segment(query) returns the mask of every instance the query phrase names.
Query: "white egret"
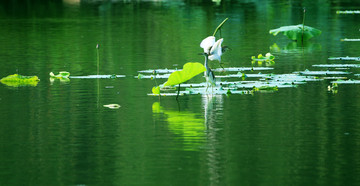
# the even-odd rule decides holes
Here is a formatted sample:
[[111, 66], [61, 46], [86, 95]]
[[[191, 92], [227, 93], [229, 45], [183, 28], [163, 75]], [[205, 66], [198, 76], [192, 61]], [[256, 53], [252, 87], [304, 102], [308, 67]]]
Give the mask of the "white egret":
[[204, 49], [204, 53], [205, 53], [209, 54], [211, 49], [215, 43], [215, 38], [214, 36], [210, 36], [206, 38], [200, 43], [200, 47]]
[[208, 58], [211, 60], [218, 60], [220, 64], [221, 61], [222, 49], [221, 45], [223, 41], [223, 38], [222, 38], [218, 40], [217, 40], [212, 47], [209, 54]]
[[225, 46], [222, 47], [221, 45], [223, 41], [223, 38], [220, 39], [215, 42], [215, 40], [216, 40], [214, 36], [210, 36], [206, 38], [200, 43], [200, 47], [204, 49], [204, 53], [208, 54], [208, 59], [213, 61], [214, 60], [218, 60], [221, 67], [222, 67], [221, 62], [221, 58], [222, 54], [227, 50], [225, 49], [230, 49], [229, 47]]

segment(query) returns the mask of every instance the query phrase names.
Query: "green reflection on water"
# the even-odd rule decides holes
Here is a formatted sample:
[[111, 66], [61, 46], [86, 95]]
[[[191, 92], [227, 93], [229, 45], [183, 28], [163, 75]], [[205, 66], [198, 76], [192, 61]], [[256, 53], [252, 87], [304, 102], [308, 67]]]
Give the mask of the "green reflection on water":
[[188, 151], [198, 150], [204, 144], [205, 140], [205, 131], [206, 127], [205, 127], [203, 118], [199, 118], [197, 114], [186, 111], [173, 111], [167, 110], [160, 106], [160, 102], [154, 102], [152, 106], [152, 110], [155, 115], [153, 116], [157, 118], [157, 114], [161, 113], [166, 115], [166, 119], [168, 123], [169, 130], [178, 136], [178, 138], [182, 141], [183, 145], [182, 149]]

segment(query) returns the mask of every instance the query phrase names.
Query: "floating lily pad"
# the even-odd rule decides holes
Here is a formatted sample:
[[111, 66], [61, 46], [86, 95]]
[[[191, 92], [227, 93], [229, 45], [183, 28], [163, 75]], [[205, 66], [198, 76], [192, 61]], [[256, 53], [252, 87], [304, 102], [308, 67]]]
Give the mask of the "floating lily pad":
[[108, 104], [106, 105], [102, 105], [105, 107], [112, 109], [117, 109], [121, 107], [119, 104]]
[[344, 57], [333, 57], [327, 58], [330, 60], [351, 60], [360, 61], [360, 57], [351, 57], [348, 56]]
[[360, 14], [360, 10], [346, 10], [342, 11], [338, 10], [340, 11], [336, 11], [336, 14]]
[[[231, 72], [248, 71], [259, 71], [268, 70], [272, 70], [275, 68], [267, 67], [231, 67], [227, 68], [220, 68], [212, 69], [212, 71], [217, 72]], [[154, 70], [158, 76], [158, 74], [169, 74], [176, 71], [180, 71], [183, 69], [148, 69], [150, 70], [145, 70], [137, 71], [142, 75], [141, 76], [141, 78], [150, 78], [155, 76], [147, 75], [143, 75], [149, 73], [154, 73]], [[165, 76], [159, 76], [160, 78], [163, 77], [167, 77]], [[138, 78], [138, 76], [135, 76], [135, 78]], [[145, 73], [143, 74], [141, 74], [141, 73]]]
[[116, 78], [127, 77], [124, 75], [88, 75], [86, 76], [69, 76], [69, 78], [86, 79], [101, 79], [106, 78], [104, 79], [110, 78], [108, 79], [113, 78], [113, 79]]
[[301, 75], [340, 75], [351, 74], [351, 72], [337, 71], [328, 71], [330, 70], [324, 71], [312, 71], [307, 70], [299, 72]]
[[360, 39], [353, 39], [343, 38], [345, 39], [340, 39], [340, 41], [351, 41], [349, 42], [356, 41], [354, 42], [360, 41]]
[[152, 78], [161, 79], [165, 79], [169, 78], [170, 74], [163, 74], [149, 75], [137, 74], [139, 75], [134, 77], [138, 79], [154, 79]]
[[260, 78], [268, 76], [268, 74], [264, 74], [260, 73], [256, 74], [247, 74], [239, 72], [240, 73], [235, 74], [221, 75], [216, 76], [216, 78]]
[[317, 65], [313, 65], [311, 66], [316, 67], [331, 68], [360, 68], [360, 64], [318, 64]]
[[181, 69], [150, 69], [148, 70], [142, 70], [137, 72], [142, 73], [154, 73], [158, 74], [167, 73], [171, 73], [173, 72], [183, 70]]
[[[232, 89], [234, 90], [227, 89], [213, 88], [209, 88], [203, 87], [205, 88], [193, 88], [184, 90], [179, 93], [180, 96], [189, 95], [197, 95], [210, 94], [219, 95], [236, 94], [250, 94], [251, 90], [240, 90]], [[177, 96], [177, 93], [162, 93], [159, 95], [164, 96]], [[158, 96], [158, 94], [147, 94], [150, 96]]]
[[232, 72], [249, 71], [259, 71], [268, 70], [272, 70], [275, 68], [267, 67], [232, 67], [228, 68], [217, 68], [212, 70], [212, 71], [219, 72]]
[[347, 77], [319, 77], [319, 79], [330, 80], [345, 80], [349, 78]]
[[294, 72], [296, 73], [286, 74], [268, 74], [270, 75], [266, 76], [266, 79], [259, 79], [262, 80], [271, 80], [277, 82], [291, 82], [296, 83], [303, 82], [316, 81], [320, 81], [322, 80], [315, 76], [306, 75], [308, 76], [303, 76], [298, 73]]
[[[285, 26], [275, 29], [270, 30], [269, 33], [274, 35], [275, 36], [280, 33], [282, 33], [290, 39], [296, 41], [307, 40], [313, 37], [321, 34], [321, 31], [315, 28], [307, 26], [303, 26], [303, 24], [298, 24], [300, 25], [295, 25]], [[304, 28], [304, 32], [303, 30]]]
[[340, 80], [336, 81], [332, 81], [331, 83], [342, 84], [360, 84], [360, 80]]
[[327, 58], [330, 60], [351, 60], [360, 61], [360, 57], [351, 57], [348, 56], [344, 57], [333, 57]]
[[40, 80], [37, 76], [24, 76], [17, 74], [12, 74], [14, 75], [10, 75], [1, 79], [0, 82], [8, 86], [16, 87], [23, 86], [37, 86], [37, 85]]

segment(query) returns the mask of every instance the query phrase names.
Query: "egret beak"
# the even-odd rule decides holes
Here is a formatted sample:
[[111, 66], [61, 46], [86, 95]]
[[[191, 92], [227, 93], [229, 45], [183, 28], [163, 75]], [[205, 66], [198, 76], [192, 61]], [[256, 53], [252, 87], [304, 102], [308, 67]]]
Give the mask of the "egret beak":
[[201, 55], [208, 56], [208, 54], [204, 52], [205, 53], [198, 53], [198, 55]]
[[231, 48], [227, 46], [223, 46], [222, 49], [223, 53], [224, 52], [227, 50], [233, 50]]

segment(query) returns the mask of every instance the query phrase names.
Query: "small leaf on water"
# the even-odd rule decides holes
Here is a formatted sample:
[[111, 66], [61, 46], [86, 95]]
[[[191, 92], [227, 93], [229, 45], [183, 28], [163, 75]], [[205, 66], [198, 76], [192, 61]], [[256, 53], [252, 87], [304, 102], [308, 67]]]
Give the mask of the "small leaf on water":
[[121, 107], [119, 104], [108, 104], [106, 105], [102, 105], [105, 107], [112, 109], [117, 109]]
[[66, 77], [66, 78], [70, 76], [70, 73], [65, 71], [61, 71], [60, 73], [59, 71], [59, 75], [63, 76], [61, 77]]
[[56, 75], [52, 72], [49, 73], [50, 77], [55, 78], [60, 78], [58, 79], [63, 78], [68, 78], [70, 75], [70, 73], [66, 71], [60, 71], [59, 74]]
[[252, 61], [258, 61], [260, 64], [262, 60], [263, 61], [269, 62], [274, 60], [275, 59], [275, 55], [274, 57], [271, 53], [266, 53], [266, 55], [264, 56], [261, 54], [258, 55], [258, 58], [257, 58], [254, 56], [251, 57]]
[[158, 86], [152, 88], [152, 93], [155, 94], [160, 94], [160, 87]]
[[138, 75], [138, 79], [143, 79], [141, 78], [145, 75], [139, 73]]

